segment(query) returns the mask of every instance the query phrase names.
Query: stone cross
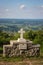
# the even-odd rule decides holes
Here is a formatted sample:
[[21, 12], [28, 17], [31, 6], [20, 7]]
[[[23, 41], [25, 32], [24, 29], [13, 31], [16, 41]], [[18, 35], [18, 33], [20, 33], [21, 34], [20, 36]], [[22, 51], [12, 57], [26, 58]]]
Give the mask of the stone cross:
[[22, 27], [19, 32], [18, 30], [18, 33], [20, 33], [20, 38], [23, 39], [23, 33], [25, 33], [25, 31], [23, 31]]

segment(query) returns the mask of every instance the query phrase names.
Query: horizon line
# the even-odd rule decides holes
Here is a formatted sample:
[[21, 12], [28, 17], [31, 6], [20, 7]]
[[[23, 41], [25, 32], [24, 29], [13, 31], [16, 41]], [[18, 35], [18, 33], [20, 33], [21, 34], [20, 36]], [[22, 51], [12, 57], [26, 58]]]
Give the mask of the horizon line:
[[43, 18], [0, 18], [1, 19], [43, 19]]

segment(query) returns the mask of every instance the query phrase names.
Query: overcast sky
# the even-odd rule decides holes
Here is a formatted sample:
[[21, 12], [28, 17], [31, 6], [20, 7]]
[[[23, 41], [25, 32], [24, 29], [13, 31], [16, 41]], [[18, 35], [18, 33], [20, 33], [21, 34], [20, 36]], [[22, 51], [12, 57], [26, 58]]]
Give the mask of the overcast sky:
[[43, 19], [43, 0], [0, 0], [0, 18], [16, 18], [29, 19]]

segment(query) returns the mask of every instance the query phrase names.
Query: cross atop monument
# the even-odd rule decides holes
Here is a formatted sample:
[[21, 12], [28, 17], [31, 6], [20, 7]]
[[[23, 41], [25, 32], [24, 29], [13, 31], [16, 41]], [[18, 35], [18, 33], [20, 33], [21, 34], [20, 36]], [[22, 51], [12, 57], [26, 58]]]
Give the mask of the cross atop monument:
[[24, 32], [22, 27], [19, 32], [18, 30], [18, 33], [20, 33], [20, 38], [23, 39], [23, 33], [25, 33], [25, 30]]

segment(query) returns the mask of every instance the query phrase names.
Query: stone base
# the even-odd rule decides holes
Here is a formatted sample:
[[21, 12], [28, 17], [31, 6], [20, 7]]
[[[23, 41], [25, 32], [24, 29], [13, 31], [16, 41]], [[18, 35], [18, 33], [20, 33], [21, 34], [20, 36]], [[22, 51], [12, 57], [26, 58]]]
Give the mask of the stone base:
[[20, 50], [22, 49], [19, 49], [19, 45], [13, 45], [15, 46], [11, 46], [7, 47], [9, 46], [4, 46], [4, 50], [3, 48], [4, 51], [3, 54], [4, 58], [5, 56], [9, 57], [22, 56], [39, 56], [40, 54], [40, 49], [39, 48], [35, 48], [25, 49]]

